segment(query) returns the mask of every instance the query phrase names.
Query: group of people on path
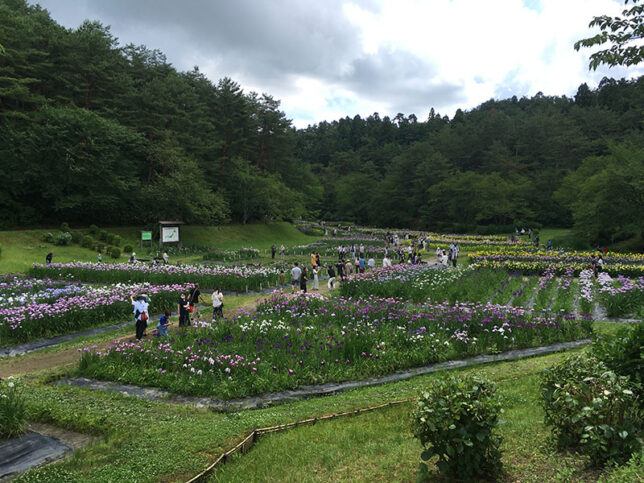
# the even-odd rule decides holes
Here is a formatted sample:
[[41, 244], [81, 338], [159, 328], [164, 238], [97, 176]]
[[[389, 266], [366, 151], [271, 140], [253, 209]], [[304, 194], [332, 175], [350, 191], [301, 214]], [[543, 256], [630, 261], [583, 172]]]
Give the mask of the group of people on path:
[[[189, 327], [196, 321], [201, 320], [201, 316], [199, 303], [206, 303], [197, 284], [188, 293], [182, 292], [177, 304], [177, 313], [179, 317], [179, 327]], [[147, 294], [142, 294], [135, 296], [129, 296], [132, 303], [136, 329], [135, 336], [137, 340], [141, 340], [145, 335], [150, 317], [149, 310], [151, 299]], [[215, 322], [217, 318], [223, 318], [223, 302], [224, 298], [221, 288], [217, 288], [212, 295], [212, 305], [213, 309], [212, 322]], [[166, 310], [160, 319], [156, 327], [158, 336], [167, 337], [170, 324], [170, 318], [172, 314], [170, 310]]]

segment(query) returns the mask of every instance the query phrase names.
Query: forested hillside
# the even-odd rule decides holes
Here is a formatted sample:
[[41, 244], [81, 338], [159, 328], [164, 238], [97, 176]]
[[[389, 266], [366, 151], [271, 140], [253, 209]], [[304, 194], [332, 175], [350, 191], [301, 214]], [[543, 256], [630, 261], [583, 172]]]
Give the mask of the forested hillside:
[[106, 26], [91, 20], [72, 30], [58, 25], [45, 10], [28, 5], [25, 0], [0, 0], [0, 171], [4, 189], [0, 191], [0, 223], [4, 226], [70, 223], [126, 224], [151, 222], [161, 218], [179, 218], [191, 223], [288, 219], [304, 215], [377, 225], [469, 231], [478, 227], [501, 230], [516, 225], [574, 226], [579, 234], [589, 240], [617, 240], [640, 235], [644, 226], [644, 79], [628, 80], [604, 79], [595, 91], [582, 84], [573, 98], [536, 95], [531, 98], [491, 100], [468, 112], [458, 111], [452, 119], [430, 110], [428, 118], [406, 114], [347, 118], [296, 131], [271, 95], [248, 92], [228, 77], [213, 83], [197, 69], [179, 73], [159, 51], [117, 41]]

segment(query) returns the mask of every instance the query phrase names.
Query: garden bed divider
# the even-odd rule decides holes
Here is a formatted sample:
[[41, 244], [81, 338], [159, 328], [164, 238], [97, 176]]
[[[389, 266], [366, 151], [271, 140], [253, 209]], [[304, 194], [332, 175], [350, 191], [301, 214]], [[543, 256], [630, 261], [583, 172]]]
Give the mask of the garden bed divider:
[[320, 421], [330, 420], [343, 417], [354, 416], [384, 408], [408, 403], [414, 398], [406, 398], [377, 405], [339, 413], [334, 413], [326, 415], [274, 426], [255, 429], [245, 436], [242, 441], [226, 452], [222, 453], [210, 466], [187, 482], [192, 483], [205, 482], [207, 478], [217, 467], [226, 463], [237, 453], [243, 454], [249, 451], [258, 440], [264, 435], [276, 433], [301, 426], [309, 425], [313, 425]]

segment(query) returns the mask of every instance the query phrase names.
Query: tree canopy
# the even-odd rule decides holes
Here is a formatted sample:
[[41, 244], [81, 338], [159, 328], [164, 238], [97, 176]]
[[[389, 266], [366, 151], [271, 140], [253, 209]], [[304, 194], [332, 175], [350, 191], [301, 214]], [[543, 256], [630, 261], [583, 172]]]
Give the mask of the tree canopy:
[[[5, 226], [53, 224], [65, 221], [84, 225], [142, 223], [176, 217], [190, 223], [252, 222], [310, 216], [383, 226], [458, 231], [509, 231], [515, 226], [572, 226], [588, 240], [616, 240], [641, 232], [641, 189], [643, 150], [644, 79], [603, 79], [595, 90], [580, 84], [575, 96], [535, 96], [486, 101], [472, 110], [458, 110], [451, 120], [428, 105], [429, 115], [423, 119], [414, 114], [354, 116], [295, 129], [280, 108], [280, 102], [268, 93], [247, 92], [230, 77], [211, 82], [197, 67], [185, 73], [176, 70], [160, 51], [133, 45], [119, 45], [107, 26], [88, 20], [75, 29], [65, 29], [52, 20], [47, 11], [20, 0], [0, 1], [0, 44], [5, 47], [0, 59], [0, 169], [4, 188], [0, 193], [0, 221]], [[622, 192], [628, 201], [610, 202]]]
[[594, 36], [575, 42], [574, 47], [577, 51], [582, 47], [589, 47], [610, 45], [610, 47], [598, 51], [590, 55], [589, 68], [596, 70], [599, 65], [603, 64], [613, 67], [619, 65], [631, 66], [640, 63], [644, 58], [644, 45], [641, 41], [644, 37], [644, 5], [637, 5], [640, 0], [625, 0], [625, 5], [632, 4], [630, 8], [623, 9], [622, 16], [611, 17], [606, 15], [594, 17], [588, 27], [599, 27], [601, 32]]

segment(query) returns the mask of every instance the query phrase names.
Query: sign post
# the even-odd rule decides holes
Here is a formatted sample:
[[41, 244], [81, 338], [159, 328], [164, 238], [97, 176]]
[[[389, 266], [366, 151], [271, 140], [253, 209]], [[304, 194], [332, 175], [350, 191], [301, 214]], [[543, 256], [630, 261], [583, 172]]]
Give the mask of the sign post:
[[143, 246], [143, 242], [145, 241], [149, 242], [150, 248], [152, 247], [152, 232], [150, 231], [141, 231], [140, 242], [140, 247], [142, 250]]
[[184, 224], [183, 222], [179, 221], [159, 221], [159, 230], [160, 234], [159, 241], [159, 248], [162, 249], [164, 244], [169, 243], [176, 243], [180, 249], [181, 247], [180, 226]]

